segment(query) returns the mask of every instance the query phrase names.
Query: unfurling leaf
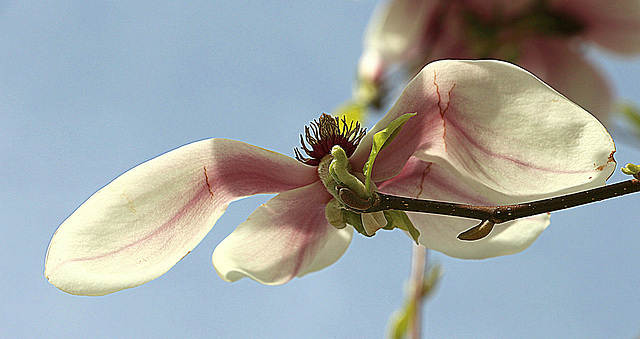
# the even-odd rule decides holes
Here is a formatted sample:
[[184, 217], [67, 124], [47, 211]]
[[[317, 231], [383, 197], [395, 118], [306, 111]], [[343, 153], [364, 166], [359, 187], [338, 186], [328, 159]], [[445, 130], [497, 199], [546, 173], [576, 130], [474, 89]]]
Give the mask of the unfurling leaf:
[[374, 133], [371, 152], [369, 157], [363, 168], [363, 173], [365, 176], [365, 186], [369, 191], [371, 187], [371, 175], [374, 162], [379, 152], [385, 147], [389, 145], [401, 130], [403, 126], [409, 118], [413, 117], [417, 113], [405, 113], [397, 118], [387, 125], [388, 126], [375, 134]]

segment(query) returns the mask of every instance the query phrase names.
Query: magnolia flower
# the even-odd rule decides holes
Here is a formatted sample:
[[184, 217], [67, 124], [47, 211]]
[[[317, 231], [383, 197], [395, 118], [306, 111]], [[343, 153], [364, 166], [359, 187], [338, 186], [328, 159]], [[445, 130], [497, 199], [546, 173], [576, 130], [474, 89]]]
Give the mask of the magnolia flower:
[[462, 59], [494, 58], [513, 62], [528, 70], [605, 122], [612, 111], [612, 95], [606, 78], [585, 58], [580, 50], [580, 42], [589, 41], [613, 52], [631, 54], [640, 52], [640, 0], [625, 0], [613, 2], [594, 0], [443, 0], [436, 1], [406, 0], [390, 0], [372, 16], [365, 38], [365, 49], [359, 64], [360, 91], [355, 96], [363, 97], [361, 88], [385, 87], [384, 74], [393, 65], [404, 65], [414, 75], [427, 63], [434, 60], [451, 58]]
[[[363, 181], [363, 168], [376, 142], [375, 133], [385, 131], [403, 117], [410, 117], [391, 142], [378, 153], [370, 175], [372, 182], [382, 192], [407, 196], [486, 205], [516, 203], [585, 189], [603, 185], [616, 166], [613, 160], [614, 144], [603, 126], [589, 114], [527, 72], [511, 64], [498, 61], [439, 61], [426, 66], [406, 88], [388, 113], [367, 135], [358, 127], [325, 115], [306, 130], [296, 159], [237, 141], [222, 139], [208, 139], [183, 146], [133, 168], [98, 191], [65, 220], [52, 238], [46, 258], [45, 275], [56, 287], [73, 294], [101, 295], [143, 284], [163, 274], [194, 248], [211, 229], [231, 201], [255, 194], [279, 193], [250, 214], [247, 220], [217, 246], [212, 258], [216, 271], [226, 282], [248, 277], [265, 284], [280, 284], [331, 265], [347, 250], [354, 228], [369, 237], [388, 222], [388, 216], [356, 215], [346, 210], [335, 194], [336, 179], [332, 170]], [[420, 234], [414, 238], [427, 247], [458, 258], [484, 258], [515, 253], [527, 248], [549, 224], [549, 215], [541, 215], [497, 225], [488, 237], [475, 241], [459, 241], [456, 236], [477, 222], [461, 218], [407, 213]]]

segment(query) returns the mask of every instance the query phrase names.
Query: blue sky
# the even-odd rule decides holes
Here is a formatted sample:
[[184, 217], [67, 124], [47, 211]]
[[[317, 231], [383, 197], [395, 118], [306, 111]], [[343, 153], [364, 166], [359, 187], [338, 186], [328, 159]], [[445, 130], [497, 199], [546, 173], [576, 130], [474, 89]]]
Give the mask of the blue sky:
[[[411, 240], [400, 231], [382, 232], [371, 239], [357, 236], [344, 257], [331, 267], [280, 286], [264, 286], [248, 279], [226, 284], [216, 274], [210, 261], [214, 247], [268, 197], [253, 197], [232, 204], [203, 242], [164, 276], [144, 285], [103, 297], [79, 297], [66, 294], [48, 283], [43, 275], [46, 247], [57, 226], [96, 190], [135, 165], [186, 143], [212, 137], [236, 139], [292, 156], [304, 125], [348, 99], [364, 30], [375, 1], [258, 1], [164, 2], [4, 1], [0, 6], [0, 167], [2, 200], [0, 206], [0, 317], [4, 334], [10, 337], [318, 337], [383, 337], [390, 314], [401, 305], [403, 284], [409, 273]], [[425, 308], [424, 332], [430, 337], [632, 337], [640, 334], [640, 255], [639, 194], [552, 214], [552, 224], [532, 246], [520, 254], [480, 261], [465, 261], [430, 252], [429, 259], [445, 267], [440, 286]], [[623, 98], [640, 104], [640, 59], [623, 59], [590, 49], [589, 56], [611, 76], [612, 84]], [[640, 162], [639, 143], [622, 130], [613, 130], [619, 163]], [[625, 178], [617, 173], [611, 183]]]

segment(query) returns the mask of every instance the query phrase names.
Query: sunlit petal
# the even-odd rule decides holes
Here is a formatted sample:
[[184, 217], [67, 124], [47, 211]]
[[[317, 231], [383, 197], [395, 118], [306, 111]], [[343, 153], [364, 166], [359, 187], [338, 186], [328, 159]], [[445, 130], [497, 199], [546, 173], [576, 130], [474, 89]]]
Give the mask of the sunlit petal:
[[602, 185], [615, 168], [613, 141], [601, 124], [591, 115], [524, 70], [506, 62], [494, 61], [438, 61], [430, 64], [410, 83], [390, 111], [363, 140], [353, 157], [353, 164], [357, 169], [372, 134], [400, 115], [409, 112], [417, 112], [416, 116], [410, 119], [392, 144], [380, 152], [374, 168], [374, 180], [380, 181], [399, 171], [398, 164], [403, 164], [413, 154], [425, 161], [434, 162], [457, 174], [459, 178], [479, 192], [490, 195], [498, 193], [530, 200], [551, 193], [559, 194]]
[[309, 184], [318, 179], [314, 167], [304, 165], [289, 157], [240, 142], [222, 139], [212, 139], [196, 142], [176, 149], [131, 169], [97, 192], [81, 206], [59, 227], [50, 243], [46, 261], [45, 274], [51, 283], [68, 293], [88, 295], [102, 295], [145, 283], [163, 274], [195, 247], [209, 231], [231, 202], [243, 197], [260, 193], [275, 193]]
[[[584, 58], [583, 53], [560, 41], [537, 39], [528, 42], [523, 48], [523, 52], [518, 64], [538, 77], [572, 101], [579, 105], [595, 116], [603, 123], [608, 123], [614, 109], [613, 99], [609, 83], [597, 67]], [[555, 53], [548, 53], [551, 49]]]

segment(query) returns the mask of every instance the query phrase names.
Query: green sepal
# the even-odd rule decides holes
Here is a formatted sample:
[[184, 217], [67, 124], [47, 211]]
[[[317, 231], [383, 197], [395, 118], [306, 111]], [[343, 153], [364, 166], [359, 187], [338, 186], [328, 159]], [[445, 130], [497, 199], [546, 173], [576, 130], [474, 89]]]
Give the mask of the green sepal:
[[365, 176], [365, 188], [370, 191], [371, 185], [371, 173], [375, 159], [380, 151], [391, 143], [401, 130], [406, 121], [418, 113], [405, 113], [391, 122], [382, 130], [374, 134], [372, 142], [372, 147], [370, 155], [363, 168], [363, 173]]
[[344, 219], [342, 203], [335, 198], [334, 198], [325, 206], [325, 216], [328, 222], [337, 229], [341, 229], [345, 228], [347, 224]]
[[362, 221], [361, 214], [345, 210], [342, 210], [343, 216], [343, 220], [348, 224], [354, 227], [355, 230], [359, 233], [363, 235], [368, 237], [372, 237], [374, 235], [368, 235], [365, 231]]
[[390, 230], [397, 228], [408, 232], [415, 242], [419, 245], [418, 241], [420, 233], [415, 227], [404, 211], [398, 211], [395, 210], [391, 211], [383, 211], [388, 223], [383, 229]]

